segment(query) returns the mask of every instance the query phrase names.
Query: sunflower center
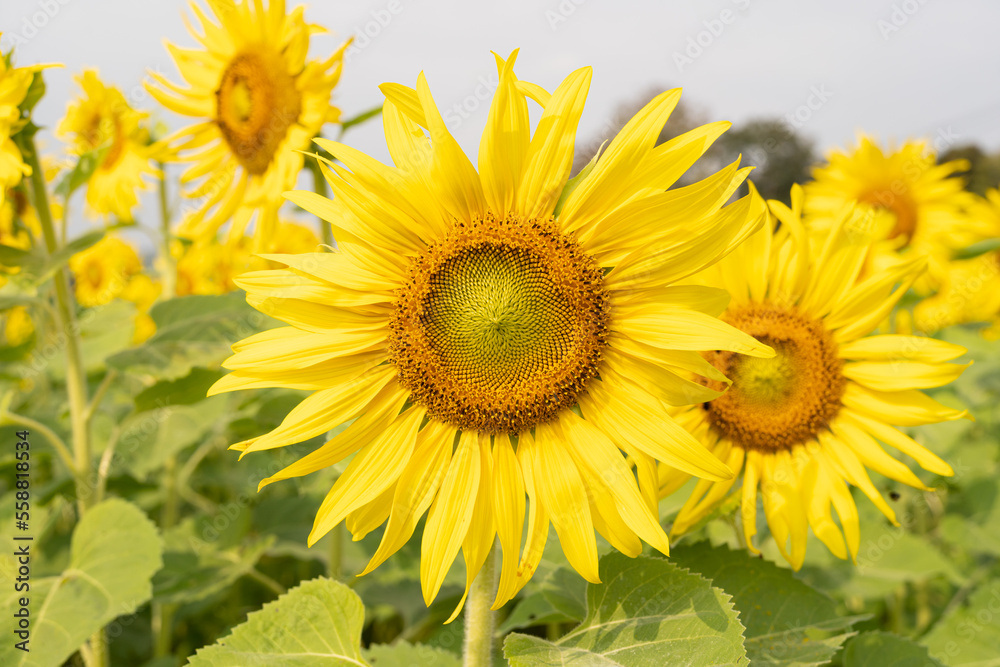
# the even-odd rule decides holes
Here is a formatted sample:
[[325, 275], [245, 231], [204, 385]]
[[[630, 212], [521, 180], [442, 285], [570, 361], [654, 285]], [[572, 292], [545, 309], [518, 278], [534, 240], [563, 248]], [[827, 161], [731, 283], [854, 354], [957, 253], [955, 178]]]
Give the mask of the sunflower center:
[[907, 241], [912, 237], [917, 225], [917, 212], [916, 205], [911, 196], [906, 192], [897, 193], [891, 188], [871, 190], [859, 197], [858, 201], [869, 204], [878, 209], [886, 210], [894, 215], [896, 222], [886, 238], [893, 239], [902, 235]]
[[[732, 380], [732, 387], [720, 397], [704, 405], [709, 421], [716, 430], [742, 448], [768, 452], [790, 449], [811, 439], [819, 433], [839, 411], [846, 380], [842, 373], [842, 362], [837, 356], [835, 343], [820, 322], [805, 317], [793, 309], [767, 304], [752, 304], [727, 313], [722, 317], [729, 323], [774, 348], [777, 356], [766, 360], [724, 351], [713, 352], [708, 357], [710, 362]], [[707, 380], [713, 388], [722, 389], [723, 383]]]
[[250, 174], [259, 175], [266, 171], [276, 151], [293, 123], [298, 119], [301, 108], [301, 96], [296, 88], [295, 80], [288, 72], [280, 55], [261, 49], [251, 52], [245, 52], [233, 58], [223, 73], [217, 93], [217, 123], [232, 152]]
[[469, 431], [520, 433], [568, 408], [597, 372], [608, 334], [609, 306], [600, 269], [572, 239], [557, 232], [549, 222], [509, 216], [501, 221], [488, 214], [485, 219], [457, 225], [449, 234], [412, 261], [410, 279], [397, 295], [389, 342], [390, 360], [400, 369], [400, 383], [412, 392], [412, 400], [426, 407], [431, 416]]

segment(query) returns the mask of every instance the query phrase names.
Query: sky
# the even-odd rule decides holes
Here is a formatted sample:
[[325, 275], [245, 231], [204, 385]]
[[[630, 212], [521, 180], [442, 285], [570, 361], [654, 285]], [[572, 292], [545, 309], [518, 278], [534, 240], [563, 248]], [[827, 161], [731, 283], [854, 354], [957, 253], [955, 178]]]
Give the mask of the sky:
[[[994, 84], [1000, 68], [1000, 41], [996, 38], [1000, 4], [994, 0], [884, 0], [711, 0], [698, 3], [591, 0], [476, 2], [457, 0], [368, 0], [307, 3], [306, 18], [330, 31], [313, 39], [312, 52], [318, 58], [352, 35], [356, 39], [333, 99], [347, 118], [382, 102], [377, 85], [388, 80], [412, 85], [423, 70], [446, 120], [468, 155], [475, 156], [497, 78], [492, 51], [505, 55], [519, 47], [518, 76], [551, 90], [573, 70], [590, 64], [595, 71], [578, 138], [598, 136], [619, 105], [652, 88], [684, 87], [684, 101], [703, 111], [707, 120], [739, 120], [776, 115], [815, 141], [821, 150], [849, 146], [861, 130], [889, 143], [915, 136], [930, 138], [939, 150], [969, 141], [1000, 149], [1000, 87]], [[162, 40], [193, 47], [182, 16], [190, 16], [187, 0], [0, 0], [0, 45], [6, 50], [16, 43], [18, 65], [60, 61], [66, 68], [47, 71], [48, 94], [35, 112], [38, 124], [54, 127], [77, 88], [71, 77], [87, 67], [96, 67], [104, 79], [119, 86], [134, 106], [151, 110], [174, 129], [185, 121], [160, 109], [141, 86], [148, 69], [159, 71], [174, 81], [180, 79]], [[347, 134], [345, 141], [385, 162], [389, 160], [380, 123], [374, 121]]]

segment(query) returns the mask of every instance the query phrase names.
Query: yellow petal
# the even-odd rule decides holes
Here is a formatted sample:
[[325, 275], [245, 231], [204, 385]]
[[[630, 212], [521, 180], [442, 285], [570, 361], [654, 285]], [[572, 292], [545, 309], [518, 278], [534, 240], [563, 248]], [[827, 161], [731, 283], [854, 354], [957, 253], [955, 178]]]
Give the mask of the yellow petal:
[[328, 493], [318, 511], [308, 542], [310, 547], [341, 521], [350, 512], [373, 500], [396, 481], [409, 460], [414, 448], [420, 424], [426, 412], [422, 407], [412, 407], [401, 415], [374, 440], [359, 451]]
[[503, 558], [497, 594], [492, 608], [497, 609], [508, 599], [513, 598], [520, 555], [521, 539], [525, 517], [525, 488], [519, 464], [508, 434], [498, 434], [494, 436], [493, 467], [496, 477], [496, 491], [493, 495], [493, 510]]
[[615, 317], [611, 324], [612, 330], [620, 332], [639, 342], [659, 348], [675, 350], [728, 350], [751, 356], [770, 358], [776, 354], [773, 349], [723, 321], [701, 312], [671, 306], [649, 307], [643, 312], [627, 312], [623, 315]]
[[292, 409], [277, 428], [257, 438], [243, 450], [240, 458], [250, 453], [297, 443], [324, 433], [352, 418], [367, 408], [376, 396], [396, 375], [394, 368], [384, 367], [369, 372], [355, 379], [334, 387], [313, 393]]
[[603, 486], [613, 499], [618, 513], [627, 526], [640, 538], [667, 556], [669, 552], [669, 541], [657, 517], [650, 512], [641, 495], [635, 477], [618, 448], [603, 432], [571, 411], [565, 411], [557, 422], [568, 444], [567, 449], [582, 474], [597, 485]]
[[843, 367], [843, 375], [869, 389], [877, 391], [897, 391], [938, 387], [949, 383], [958, 378], [972, 362], [965, 364], [945, 364], [910, 361], [858, 361], [845, 363]]
[[850, 418], [871, 435], [914, 459], [924, 470], [943, 476], [950, 476], [954, 474], [953, 469], [942, 459], [908, 436], [889, 425], [879, 420], [846, 408], [841, 413], [842, 417]]
[[471, 522], [462, 544], [462, 550], [466, 568], [466, 586], [462, 598], [445, 623], [450, 623], [459, 615], [472, 585], [494, 545], [496, 534], [493, 512], [494, 481], [493, 476], [493, 461], [490, 448], [490, 434], [479, 434], [480, 463], [481, 467], [480, 483], [473, 510]]
[[390, 514], [393, 496], [396, 485], [392, 484], [374, 499], [363, 506], [349, 513], [346, 518], [345, 523], [347, 530], [351, 533], [353, 541], [358, 541], [362, 539], [369, 533], [384, 523]]
[[639, 387], [623, 379], [617, 387], [602, 380], [594, 380], [588, 387], [588, 391], [580, 397], [579, 404], [584, 418], [593, 423], [612, 439], [622, 439], [654, 458], [682, 471], [707, 479], [720, 480], [733, 478], [733, 472], [706, 449], [704, 445], [679, 425], [667, 414], [662, 405]]
[[841, 358], [850, 359], [885, 361], [906, 360], [935, 364], [947, 362], [959, 357], [967, 352], [966, 348], [934, 338], [904, 335], [880, 335], [870, 336], [841, 344], [837, 352]]
[[353, 422], [349, 427], [309, 454], [260, 482], [259, 489], [277, 481], [305, 475], [336, 464], [371, 440], [371, 433], [379, 433], [387, 429], [396, 417], [409, 396], [409, 392], [401, 389], [394, 383], [390, 383], [371, 403], [366, 412]]
[[413, 533], [420, 518], [430, 506], [449, 466], [456, 429], [433, 419], [419, 433], [413, 455], [401, 474], [395, 487], [388, 524], [376, 552], [360, 576], [368, 574], [404, 545]]
[[512, 69], [519, 51], [515, 50], [499, 69], [500, 81], [492, 102], [487, 123], [480, 145], [478, 164], [485, 198], [490, 209], [501, 218], [513, 208], [514, 202], [530, 140], [530, 127], [526, 100], [523, 94], [517, 90], [517, 81]]
[[515, 210], [527, 218], [547, 218], [553, 211], [571, 170], [575, 143], [576, 131], [589, 88], [592, 72], [591, 68], [587, 67], [571, 73], [554, 92], [540, 119], [529, 145], [523, 174], [518, 188]]
[[600, 583], [595, 534], [585, 487], [579, 472], [560, 435], [547, 423], [536, 426], [536, 445], [534, 449], [534, 470], [539, 473], [533, 480], [541, 503], [549, 513], [567, 560], [582, 577], [592, 583]]
[[473, 432], [462, 432], [455, 452], [437, 497], [430, 509], [422, 538], [420, 572], [422, 589], [425, 602], [428, 606], [436, 596], [447, 572], [450, 568], [469, 529], [479, 488], [482, 467], [480, 459], [481, 455], [477, 434]]
[[635, 167], [653, 148], [667, 120], [679, 101], [681, 94], [680, 88], [660, 93], [631, 118], [612, 141], [591, 172], [567, 199], [560, 215], [560, 220], [565, 230], [579, 230], [603, 218], [620, 204], [624, 188]]
[[959, 419], [968, 416], [968, 410], [959, 410], [947, 407], [918, 390], [912, 389], [901, 391], [883, 392], [865, 388], [860, 385], [848, 382], [841, 400], [843, 404], [857, 412], [896, 426], [915, 426]]

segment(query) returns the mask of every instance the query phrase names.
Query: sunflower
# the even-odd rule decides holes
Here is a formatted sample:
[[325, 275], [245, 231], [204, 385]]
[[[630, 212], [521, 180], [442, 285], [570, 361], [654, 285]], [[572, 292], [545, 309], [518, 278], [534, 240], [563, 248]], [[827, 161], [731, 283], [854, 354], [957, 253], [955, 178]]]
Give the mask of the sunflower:
[[[196, 241], [186, 245], [177, 241], [173, 248], [177, 263], [177, 296], [194, 294], [207, 295], [225, 294], [236, 289], [234, 278], [239, 274], [252, 269], [271, 268], [282, 266], [251, 255], [249, 239], [244, 237], [234, 244], [222, 244], [213, 239]], [[320, 242], [315, 233], [305, 226], [290, 221], [278, 221], [272, 248], [274, 252], [295, 254], [315, 251]]]
[[[975, 322], [988, 322], [990, 326], [982, 330], [983, 335], [992, 339], [1000, 337], [1000, 251], [994, 248], [975, 257], [951, 261], [946, 268], [937, 293], [919, 302], [913, 312], [915, 326], [920, 330], [931, 333], [956, 324]], [[988, 190], [985, 197], [971, 196], [972, 202], [969, 208], [969, 216], [980, 223], [986, 234], [995, 240], [1000, 238], [1000, 189]]]
[[104, 151], [96, 168], [88, 181], [86, 198], [90, 211], [96, 215], [113, 215], [122, 220], [131, 220], [133, 210], [138, 202], [138, 192], [149, 189], [145, 177], [162, 178], [161, 171], [153, 166], [152, 160], [164, 157], [162, 145], [150, 142], [149, 132], [144, 123], [150, 114], [133, 110], [117, 87], [105, 85], [99, 78], [96, 70], [85, 70], [76, 80], [83, 92], [83, 98], [70, 103], [57, 131], [60, 137], [71, 142], [71, 153], [82, 156], [100, 149]]
[[828, 157], [828, 164], [813, 168], [813, 181], [806, 184], [806, 213], [812, 227], [827, 231], [846, 202], [856, 201], [872, 216], [866, 223], [872, 227], [873, 244], [867, 271], [876, 272], [918, 255], [928, 255], [928, 270], [914, 286], [925, 294], [938, 284], [953, 251], [983, 238], [981, 223], [964, 212], [970, 196], [963, 191], [963, 180], [952, 175], [967, 168], [967, 163], [961, 159], [937, 165], [934, 153], [925, 142], [912, 140], [893, 150], [885, 151], [871, 139], [863, 136], [856, 148], [848, 152], [832, 151]]
[[38, 66], [17, 68], [12, 65], [12, 52], [0, 55], [0, 205], [4, 200], [8, 189], [17, 185], [23, 177], [31, 176], [31, 169], [23, 160], [21, 153], [11, 137], [18, 132], [23, 124], [20, 106], [24, 101], [30, 88], [35, 73], [45, 66]]
[[262, 2], [214, 0], [210, 4], [219, 23], [214, 22], [195, 4], [191, 5], [204, 33], [188, 27], [203, 49], [185, 49], [166, 44], [188, 87], [177, 86], [156, 73], [149, 74], [159, 85], [148, 86], [152, 95], [168, 109], [200, 120], [175, 135], [176, 148], [185, 153], [181, 160], [193, 164], [182, 176], [182, 183], [197, 183], [185, 195], [205, 200], [182, 223], [180, 234], [193, 238], [213, 237], [220, 226], [232, 218], [230, 241], [237, 242], [256, 211], [255, 249], [269, 249], [283, 192], [293, 186], [304, 162], [298, 150], [304, 149], [325, 123], [339, 121], [340, 110], [330, 105], [330, 95], [340, 77], [347, 42], [325, 60], [306, 61], [310, 36], [319, 29], [304, 22], [302, 6], [286, 14], [284, 0], [272, 0], [265, 9]]
[[[335, 199], [297, 190], [288, 199], [332, 224], [338, 252], [263, 256], [288, 268], [246, 274], [237, 279], [253, 306], [291, 326], [269, 330], [238, 343], [224, 366], [231, 370], [210, 392], [272, 386], [314, 391], [272, 432], [232, 446], [246, 454], [307, 440], [353, 419], [351, 425], [318, 449], [262, 482], [260, 486], [320, 470], [355, 455], [320, 507], [308, 542], [312, 545], [342, 520], [357, 540], [387, 520], [381, 544], [364, 573], [373, 570], [408, 540], [425, 511], [420, 578], [426, 603], [434, 599], [460, 548], [471, 584], [498, 536], [504, 554], [495, 608], [508, 601], [535, 572], [551, 522], [569, 562], [587, 581], [598, 582], [595, 529], [620, 551], [635, 557], [645, 541], [666, 554], [669, 545], [657, 515], [655, 460], [716, 481], [733, 474], [666, 414], [663, 404], [702, 401], [718, 393], [680, 375], [708, 366], [695, 351], [713, 347], [766, 357], [774, 351], [716, 319], [721, 291], [672, 284], [724, 256], [763, 222], [764, 204], [755, 193], [722, 208], [749, 172], [735, 164], [693, 186], [666, 191], [727, 127], [727, 122], [704, 126], [657, 147], [656, 138], [680, 97], [679, 89], [662, 93], [636, 114], [599, 158], [570, 180], [576, 131], [591, 80], [590, 67], [574, 71], [551, 93], [514, 76], [515, 53], [506, 61], [497, 56], [499, 81], [480, 146], [477, 170], [448, 131], [422, 73], [414, 88], [384, 83], [383, 125], [394, 168], [339, 143], [316, 140], [343, 162], [322, 167]], [[528, 120], [528, 96], [543, 108], [533, 135]], [[526, 495], [529, 499], [527, 543], [520, 550]]]
[[[770, 207], [782, 224], [776, 233], [766, 226], [734, 253], [697, 277], [700, 283], [726, 288], [732, 299], [721, 319], [775, 348], [777, 355], [765, 360], [724, 350], [706, 356], [719, 375], [706, 383], [722, 390], [728, 377], [733, 383], [726, 393], [703, 404], [681, 409], [676, 419], [698, 437], [706, 448], [734, 469], [743, 471], [741, 492], [743, 533], [751, 552], [756, 531], [757, 494], [760, 490], [767, 523], [780, 551], [794, 568], [802, 566], [809, 527], [838, 558], [856, 558], [859, 544], [859, 515], [848, 486], [857, 486], [894, 524], [895, 516], [867, 474], [869, 469], [896, 481], [927, 490], [909, 467], [883, 450], [883, 443], [914, 459], [922, 468], [938, 475], [952, 475], [952, 470], [945, 462], [896, 428], [960, 419], [968, 413], [943, 406], [918, 390], [943, 385], [957, 378], [968, 365], [945, 363], [966, 353], [964, 348], [938, 340], [906, 335], [864, 336], [882, 322], [927, 264], [922, 256], [859, 280], [871, 239], [865, 226], [868, 214], [849, 205], [839, 213], [829, 233], [809, 239], [801, 223], [802, 191], [797, 185], [792, 192], [792, 210], [773, 200]], [[681, 535], [710, 514], [730, 492], [736, 480], [700, 480], [676, 518], [671, 535]], [[661, 466], [661, 496], [677, 490], [690, 476], [685, 472]], [[831, 504], [839, 519], [839, 527], [832, 517]]]

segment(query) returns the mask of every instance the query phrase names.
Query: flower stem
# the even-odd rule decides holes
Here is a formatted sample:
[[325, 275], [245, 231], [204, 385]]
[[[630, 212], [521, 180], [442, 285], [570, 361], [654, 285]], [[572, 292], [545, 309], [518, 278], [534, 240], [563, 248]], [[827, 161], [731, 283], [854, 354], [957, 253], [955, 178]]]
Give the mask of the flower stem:
[[[79, 343], [79, 328], [75, 319], [75, 307], [65, 266], [60, 266], [55, 272], [53, 279], [57, 302], [57, 323], [64, 337], [67, 364], [66, 381], [70, 411], [77, 498], [80, 517], [94, 503], [94, 491], [87, 486], [92, 464], [92, 454], [89, 430], [87, 384]], [[51, 256], [57, 249], [58, 242], [50, 208], [43, 171], [39, 159], [33, 136], [26, 140], [25, 159], [31, 170], [31, 188], [33, 203], [41, 225], [47, 250]], [[107, 645], [102, 627], [88, 640], [93, 667], [108, 667]]]
[[176, 293], [176, 266], [171, 253], [171, 238], [166, 172], [166, 166], [162, 163], [158, 163], [161, 173], [158, 189], [161, 226], [161, 252], [163, 264], [163, 290], [162, 294], [164, 299], [172, 299]]
[[[314, 191], [321, 196], [327, 196], [327, 185], [325, 180], [318, 160], [310, 167], [313, 177]], [[324, 245], [333, 246], [334, 242], [331, 225], [321, 218], [317, 218], [319, 224], [321, 241]]]
[[495, 619], [495, 613], [490, 608], [496, 591], [495, 570], [495, 562], [496, 548], [494, 547], [489, 553], [483, 566], [472, 583], [465, 609], [465, 632], [463, 656], [463, 667], [492, 667], [493, 636]]

